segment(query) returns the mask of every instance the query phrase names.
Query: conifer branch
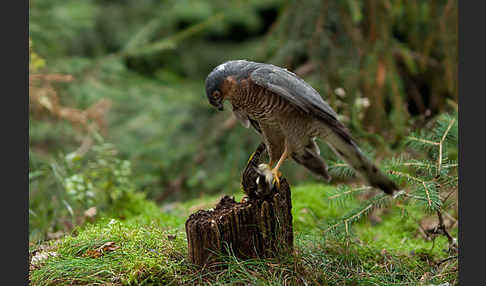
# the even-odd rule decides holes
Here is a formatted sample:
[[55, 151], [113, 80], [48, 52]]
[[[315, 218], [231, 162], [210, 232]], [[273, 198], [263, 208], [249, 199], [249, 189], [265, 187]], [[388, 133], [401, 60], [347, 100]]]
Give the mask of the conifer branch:
[[336, 194], [328, 197], [328, 199], [332, 200], [338, 198], [352, 193], [356, 193], [362, 191], [372, 189], [372, 187], [366, 186], [365, 187], [357, 188], [358, 189], [353, 189]]
[[429, 190], [428, 189], [425, 183], [426, 182], [422, 182], [423, 185], [427, 195], [427, 200], [430, 208], [431, 207], [432, 207], [430, 196]]
[[[402, 156], [383, 162], [384, 169], [398, 182], [408, 184], [409, 191], [403, 192], [403, 199], [423, 202], [426, 209], [435, 212], [439, 217], [439, 224], [435, 230], [445, 235], [453, 248], [455, 241], [447, 230], [442, 217], [448, 199], [457, 189], [458, 176], [455, 170], [458, 166], [457, 161], [448, 159], [448, 145], [457, 146], [457, 114], [441, 116], [436, 122], [435, 127], [429, 131], [421, 130], [407, 137], [407, 143], [410, 148], [423, 153], [426, 157], [422, 159], [412, 159]], [[352, 224], [365, 215], [370, 213], [370, 210], [384, 207], [387, 196], [379, 195], [365, 202], [358, 208], [347, 214], [324, 230], [324, 234], [332, 232], [349, 235]], [[355, 188], [340, 188], [339, 192], [328, 197], [330, 201], [335, 200], [342, 201], [355, 195], [360, 192], [368, 190], [372, 187], [361, 187]], [[335, 172], [343, 174], [348, 171], [349, 165], [338, 162], [330, 167]], [[387, 200], [391, 202], [395, 200]]]
[[442, 157], [443, 147], [443, 143], [447, 136], [447, 135], [455, 122], [455, 118], [453, 118], [450, 122], [439, 143], [439, 156], [437, 167], [437, 177], [441, 176], [440, 175], [441, 168], [442, 164]]
[[429, 140], [421, 138], [419, 138], [410, 136], [406, 138], [408, 138], [408, 139], [417, 141], [425, 144], [434, 145], [439, 145], [439, 142], [436, 142]]
[[368, 212], [371, 208], [376, 207], [380, 204], [379, 203], [383, 201], [389, 197], [383, 195], [377, 199], [375, 199], [364, 208], [362, 209], [358, 212], [341, 221], [340, 221], [324, 230], [323, 234], [326, 234], [340, 225], [344, 225], [345, 227], [346, 234], [349, 235], [349, 223], [352, 223], [362, 216], [364, 213]]

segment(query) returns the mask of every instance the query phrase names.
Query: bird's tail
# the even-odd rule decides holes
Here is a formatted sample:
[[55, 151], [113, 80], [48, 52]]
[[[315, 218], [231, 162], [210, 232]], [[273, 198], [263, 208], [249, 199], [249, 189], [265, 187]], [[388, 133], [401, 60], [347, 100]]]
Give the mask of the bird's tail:
[[379, 188], [388, 194], [391, 194], [398, 189], [397, 185], [381, 171], [379, 170], [371, 160], [364, 155], [352, 138], [344, 137], [341, 133], [331, 132], [326, 136], [325, 140], [334, 152], [351, 166], [356, 171], [368, 181], [371, 186]]

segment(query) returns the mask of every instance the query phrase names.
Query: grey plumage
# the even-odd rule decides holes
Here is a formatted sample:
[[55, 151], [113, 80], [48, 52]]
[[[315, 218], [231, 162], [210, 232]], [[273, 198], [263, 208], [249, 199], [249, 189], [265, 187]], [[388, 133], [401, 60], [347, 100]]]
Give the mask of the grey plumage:
[[317, 91], [303, 80], [297, 77], [294, 73], [276, 66], [268, 64], [260, 64], [263, 65], [250, 73], [250, 79], [255, 83], [270, 90], [286, 99], [291, 103], [297, 106], [308, 114], [313, 116], [327, 124], [332, 128], [334, 132], [339, 133], [343, 138], [350, 142], [352, 141], [352, 136], [342, 124], [338, 121], [336, 112], [321, 98]]
[[319, 155], [319, 149], [314, 141], [316, 137], [323, 139], [336, 153], [369, 182], [373, 186], [380, 188], [387, 193], [392, 193], [399, 188], [371, 162], [361, 151], [350, 133], [337, 118], [337, 114], [322, 98], [317, 91], [293, 73], [273, 65], [240, 60], [227, 62], [216, 67], [208, 76], [206, 80], [206, 91], [209, 102], [221, 111], [224, 99], [231, 102], [235, 116], [246, 127], [252, 126], [262, 137], [270, 157], [270, 165], [280, 158], [276, 166], [273, 170], [276, 174], [281, 164], [287, 157], [291, 157], [298, 163], [327, 180], [330, 179], [325, 162]]

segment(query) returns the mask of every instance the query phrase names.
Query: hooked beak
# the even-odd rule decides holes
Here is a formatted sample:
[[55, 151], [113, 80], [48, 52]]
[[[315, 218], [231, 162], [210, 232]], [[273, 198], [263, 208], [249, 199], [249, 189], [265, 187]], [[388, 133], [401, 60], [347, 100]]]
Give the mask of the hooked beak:
[[210, 98], [209, 100], [210, 104], [219, 110], [219, 111], [223, 111], [224, 110], [224, 106], [222, 100], [219, 100], [214, 98]]
[[220, 91], [217, 90], [211, 93], [207, 92], [207, 98], [211, 106], [212, 106], [216, 108], [220, 111], [224, 111], [224, 107], [223, 103], [224, 99]]

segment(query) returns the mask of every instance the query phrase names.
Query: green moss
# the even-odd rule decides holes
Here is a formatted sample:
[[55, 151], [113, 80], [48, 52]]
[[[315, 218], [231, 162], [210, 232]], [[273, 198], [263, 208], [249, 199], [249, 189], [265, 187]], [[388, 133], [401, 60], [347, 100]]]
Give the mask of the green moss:
[[[444, 251], [448, 246], [448, 242], [446, 238], [442, 236], [437, 237], [434, 241], [424, 239], [418, 232], [418, 221], [425, 215], [423, 209], [417, 206], [412, 205], [407, 207], [408, 213], [403, 213], [402, 209], [397, 206], [392, 206], [382, 217], [382, 222], [373, 225], [368, 219], [363, 219], [353, 226], [358, 239], [371, 246], [377, 249], [382, 249], [391, 250], [404, 255], [415, 252], [423, 252], [432, 254], [442, 258], [448, 255]], [[335, 187], [316, 184], [309, 184], [295, 187], [292, 190], [292, 197], [294, 226], [294, 230], [297, 235], [303, 235], [307, 237], [314, 235], [321, 236], [323, 231], [322, 226], [332, 221], [341, 217], [350, 210], [359, 206], [359, 201], [355, 198], [349, 198], [346, 203], [334, 202], [330, 197], [335, 194]]]
[[[125, 222], [103, 219], [95, 224], [91, 224], [77, 230], [77, 236], [71, 235], [64, 238], [56, 251], [58, 256], [51, 258], [38, 270], [31, 272], [31, 279], [34, 285], [62, 285], [103, 283], [109, 281], [138, 285], [149, 281], [161, 283], [173, 280], [177, 273], [183, 267], [186, 243], [185, 236], [179, 229], [163, 228], [158, 224], [154, 223], [144, 225], [135, 220]], [[120, 248], [105, 252], [102, 256], [95, 258], [88, 256], [89, 252], [97, 249], [107, 242], [112, 242]]]
[[405, 254], [417, 252], [429, 253], [441, 257], [446, 257], [447, 255], [443, 250], [448, 248], [448, 241], [444, 236], [440, 236], [435, 239], [435, 242], [426, 240], [419, 235], [417, 217], [421, 218], [423, 214], [419, 208], [409, 207], [413, 211], [407, 215], [402, 215], [400, 208], [395, 207], [391, 209], [390, 213], [382, 217], [383, 221], [376, 225], [372, 225], [367, 219], [355, 227], [356, 231], [360, 239], [367, 244], [372, 245], [377, 248], [391, 250]]
[[130, 193], [125, 196], [127, 197], [117, 201], [111, 211], [106, 216], [116, 218], [132, 223], [137, 223], [144, 225], [153, 223], [165, 227], [177, 228], [184, 225], [185, 220], [184, 216], [180, 216], [172, 215], [163, 211], [152, 201], [146, 200], [144, 193]]
[[[184, 223], [188, 215], [196, 210], [214, 207], [222, 195], [205, 196], [180, 204], [174, 204], [160, 208], [139, 194], [121, 201], [114, 209], [112, 216], [78, 228], [70, 235], [60, 240], [54, 250], [58, 256], [45, 259], [40, 268], [30, 272], [32, 285], [93, 285], [111, 283], [115, 285], [151, 285], [164, 284], [183, 285], [196, 283], [217, 285], [254, 284], [264, 285], [301, 284], [347, 285], [417, 284], [428, 271], [426, 282], [439, 283], [456, 279], [457, 272], [451, 270], [457, 263], [444, 264], [443, 269], [426, 261], [438, 261], [444, 257], [443, 249], [448, 243], [442, 238], [437, 239], [433, 249], [431, 241], [427, 241], [416, 235], [417, 223], [414, 218], [423, 214], [419, 208], [411, 208], [412, 212], [407, 216], [402, 216], [399, 207], [392, 208], [390, 212], [382, 216], [383, 221], [375, 226], [364, 220], [356, 224], [354, 229], [359, 242], [333, 240], [322, 235], [322, 223], [339, 217], [359, 204], [357, 199], [346, 200], [347, 204], [333, 203], [330, 196], [336, 192], [333, 187], [316, 184], [307, 184], [292, 188], [292, 197], [296, 252], [295, 256], [281, 258], [277, 260], [255, 260], [241, 261], [227, 256], [225, 269], [207, 269], [201, 272], [187, 262], [187, 242], [184, 230]], [[120, 247], [95, 258], [89, 257], [89, 251], [95, 250], [109, 241]], [[238, 194], [235, 199], [240, 200], [243, 194]]]
[[294, 221], [294, 231], [298, 233], [302, 232], [304, 234], [315, 233], [320, 231], [319, 225], [338, 218], [345, 212], [349, 210], [353, 207], [357, 206], [357, 202], [352, 199], [345, 204], [341, 204], [330, 201], [329, 196], [334, 192], [335, 188], [334, 186], [328, 186], [320, 184], [306, 184], [292, 188], [292, 213]]

